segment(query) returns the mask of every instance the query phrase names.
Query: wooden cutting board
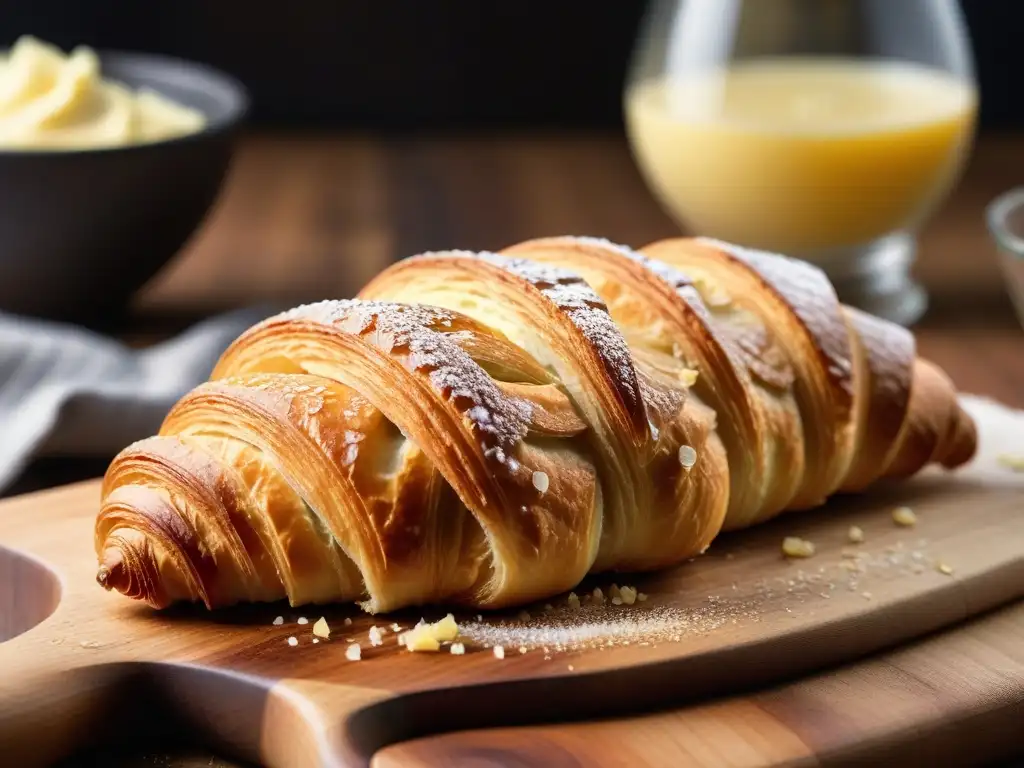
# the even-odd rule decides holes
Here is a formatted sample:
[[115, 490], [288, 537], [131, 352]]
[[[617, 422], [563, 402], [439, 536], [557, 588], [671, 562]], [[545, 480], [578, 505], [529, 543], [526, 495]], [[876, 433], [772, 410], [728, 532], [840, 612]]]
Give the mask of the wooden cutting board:
[[456, 732], [418, 739], [386, 747], [373, 758], [373, 768], [425, 768], [429, 766], [544, 766], [548, 768], [661, 768], [763, 768], [782, 765], [978, 766], [1019, 757], [1018, 768], [1024, 765], [1024, 620], [1024, 600], [1014, 604], [914, 643], [774, 688], [657, 713], [579, 723], [562, 723]]
[[[648, 596], [632, 606], [588, 603], [574, 611], [564, 596], [527, 609], [528, 615], [459, 616], [467, 653], [412, 654], [398, 647], [392, 623], [408, 629], [422, 612], [371, 618], [350, 607], [293, 610], [279, 604], [212, 613], [192, 608], [157, 613], [100, 589], [93, 581], [92, 527], [99, 485], [89, 482], [0, 504], [0, 642], [0, 754], [14, 765], [46, 764], [80, 745], [168, 732], [191, 735], [234, 756], [271, 765], [367, 764], [378, 749], [394, 742], [444, 731], [615, 715], [778, 683], [946, 626], [1024, 596], [1024, 478], [997, 460], [1004, 453], [1024, 454], [1024, 414], [970, 399], [982, 436], [982, 453], [971, 466], [955, 474], [928, 473], [912, 482], [835, 502], [816, 512], [789, 516], [749, 532], [721, 538], [704, 557], [660, 574], [616, 578]], [[818, 551], [812, 559], [788, 560], [780, 554], [781, 539], [792, 534], [813, 541]], [[895, 525], [891, 509], [907, 504], [918, 517], [913, 528]], [[312, 624], [323, 614], [333, 629], [331, 640], [313, 644]], [[579, 595], [599, 586], [608, 595], [613, 578], [599, 578], [580, 586]], [[753, 735], [770, 743], [778, 732], [751, 720]], [[387, 628], [381, 646], [370, 646], [369, 628]], [[880, 685], [875, 708], [897, 706]], [[864, 543], [848, 543], [851, 525], [864, 529]], [[350, 642], [361, 643], [361, 660], [348, 660]], [[489, 646], [502, 645], [503, 660]]]

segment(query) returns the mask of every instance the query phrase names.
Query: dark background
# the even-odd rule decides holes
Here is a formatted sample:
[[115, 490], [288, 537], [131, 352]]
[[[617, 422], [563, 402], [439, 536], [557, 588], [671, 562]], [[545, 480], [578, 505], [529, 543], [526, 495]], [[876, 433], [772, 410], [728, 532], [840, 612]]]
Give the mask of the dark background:
[[[237, 75], [251, 90], [255, 101], [254, 120], [260, 124], [382, 130], [436, 130], [533, 127], [614, 128], [620, 124], [620, 97], [627, 61], [646, 4], [637, 0], [519, 0], [510, 3], [485, 0], [293, 0], [273, 3], [257, 0], [35, 0], [6, 4], [0, 16], [0, 44], [7, 45], [22, 33], [31, 33], [67, 48], [77, 44], [168, 53], [205, 61]], [[1021, 0], [961, 0], [973, 42], [982, 95], [982, 126], [996, 130], [1024, 127], [1024, 100], [1019, 95], [1024, 4]]]

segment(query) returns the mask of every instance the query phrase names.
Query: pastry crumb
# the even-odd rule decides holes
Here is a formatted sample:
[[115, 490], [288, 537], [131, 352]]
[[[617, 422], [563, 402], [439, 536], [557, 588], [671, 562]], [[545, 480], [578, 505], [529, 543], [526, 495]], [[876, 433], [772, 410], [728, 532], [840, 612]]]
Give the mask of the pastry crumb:
[[575, 592], [570, 592], [570, 593], [567, 599], [567, 603], [571, 611], [576, 611], [580, 610], [581, 606], [579, 598]]
[[594, 602], [599, 604], [603, 604], [605, 600], [604, 594], [600, 587], [595, 587], [592, 593], [592, 598]]
[[864, 542], [865, 538], [863, 529], [855, 525], [851, 525], [848, 530], [847, 537], [849, 542], [858, 544]]
[[568, 671], [574, 671], [574, 665], [570, 664], [567, 666]]
[[893, 509], [892, 514], [893, 521], [898, 525], [904, 527], [913, 527], [917, 521], [917, 517], [911, 508], [906, 506], [900, 506]]
[[625, 586], [620, 589], [620, 597], [623, 604], [628, 605], [634, 605], [638, 595], [637, 590], [633, 587]]
[[951, 566], [944, 562], [939, 562], [936, 567], [939, 572], [945, 575], [951, 575], [954, 573], [954, 569]]
[[353, 661], [357, 661], [361, 659], [361, 646], [357, 643], [352, 643], [346, 650], [345, 655], [348, 660]]
[[642, 592], [638, 592], [637, 595], [637, 600], [640, 602], [644, 602], [648, 599], [648, 595], [647, 594]]
[[376, 647], [383, 645], [383, 638], [381, 629], [374, 625], [368, 630], [368, 636], [371, 646]]
[[870, 600], [874, 597], [870, 591], [865, 591], [861, 593], [863, 598], [866, 600]]
[[342, 623], [346, 626], [351, 626], [352, 624], [352, 619], [348, 617], [346, 617]]
[[785, 537], [782, 543], [782, 551], [785, 556], [792, 558], [807, 558], [815, 555], [815, 545], [811, 542], [799, 537], [792, 536]]
[[494, 656], [498, 659], [504, 659], [505, 657], [504, 647], [500, 645], [496, 645], [492, 650]]
[[528, 651], [528, 650], [526, 646], [521, 646], [517, 649], [521, 655], [525, 655]]
[[284, 620], [283, 616], [278, 616], [273, 620], [272, 625], [276, 626], [280, 626], [284, 624]]
[[432, 652], [440, 650], [440, 641], [429, 633], [421, 629], [419, 630], [413, 630], [405, 634], [402, 644], [411, 652]]
[[330, 637], [330, 629], [327, 621], [325, 617], [320, 617], [314, 624], [312, 630], [313, 634], [317, 637], [327, 639]]
[[316, 637], [314, 637], [312, 641], [313, 644], [318, 644], [320, 641], [320, 639]]
[[305, 625], [308, 624], [308, 619], [305, 617], [299, 617], [297, 620], [297, 624], [301, 625]]
[[397, 642], [412, 652], [425, 651], [429, 652], [439, 650], [442, 642], [449, 642], [454, 641], [458, 638], [459, 630], [453, 614], [449, 613], [442, 619], [428, 625], [422, 618], [413, 629], [400, 635]]
[[298, 641], [296, 637], [292, 636], [287, 638], [287, 641], [288, 645], [293, 647], [298, 645]]

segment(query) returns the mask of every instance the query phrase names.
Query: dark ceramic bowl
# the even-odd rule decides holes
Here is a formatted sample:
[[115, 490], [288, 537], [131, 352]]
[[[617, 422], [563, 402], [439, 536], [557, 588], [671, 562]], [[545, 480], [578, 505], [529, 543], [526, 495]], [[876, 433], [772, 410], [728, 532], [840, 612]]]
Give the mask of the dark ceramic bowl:
[[231, 156], [235, 132], [247, 111], [248, 99], [242, 86], [228, 76], [203, 65], [161, 56], [101, 51], [102, 76], [137, 88], [143, 85], [206, 114], [206, 127], [198, 133], [148, 144], [106, 149], [61, 151], [0, 150], [0, 311], [91, 324], [100, 323], [123, 312], [134, 292], [179, 251], [205, 217], [220, 190]]

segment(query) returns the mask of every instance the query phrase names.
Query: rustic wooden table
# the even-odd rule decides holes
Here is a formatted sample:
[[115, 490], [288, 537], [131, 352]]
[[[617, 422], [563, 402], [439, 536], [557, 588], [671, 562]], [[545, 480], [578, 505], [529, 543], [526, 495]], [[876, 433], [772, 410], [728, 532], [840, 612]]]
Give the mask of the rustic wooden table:
[[[278, 305], [353, 294], [369, 277], [397, 258], [430, 249], [494, 249], [525, 238], [549, 234], [589, 234], [637, 245], [677, 233], [677, 227], [656, 205], [637, 174], [624, 141], [619, 136], [545, 135], [376, 140], [358, 137], [278, 136], [260, 135], [245, 140], [221, 202], [193, 243], [138, 298], [125, 337], [140, 344], [166, 335], [203, 316], [231, 307], [263, 302]], [[1007, 298], [983, 220], [984, 206], [998, 193], [1020, 182], [1014, 169], [1024, 166], [1024, 139], [985, 137], [980, 143], [962, 185], [924, 233], [917, 273], [931, 294], [931, 310], [916, 329], [922, 352], [947, 369], [960, 387], [1024, 408], [1024, 335]], [[34, 463], [13, 493], [92, 476], [102, 472], [106, 459], [93, 461], [49, 460]], [[137, 764], [192, 765], [188, 757], [180, 758]]]

